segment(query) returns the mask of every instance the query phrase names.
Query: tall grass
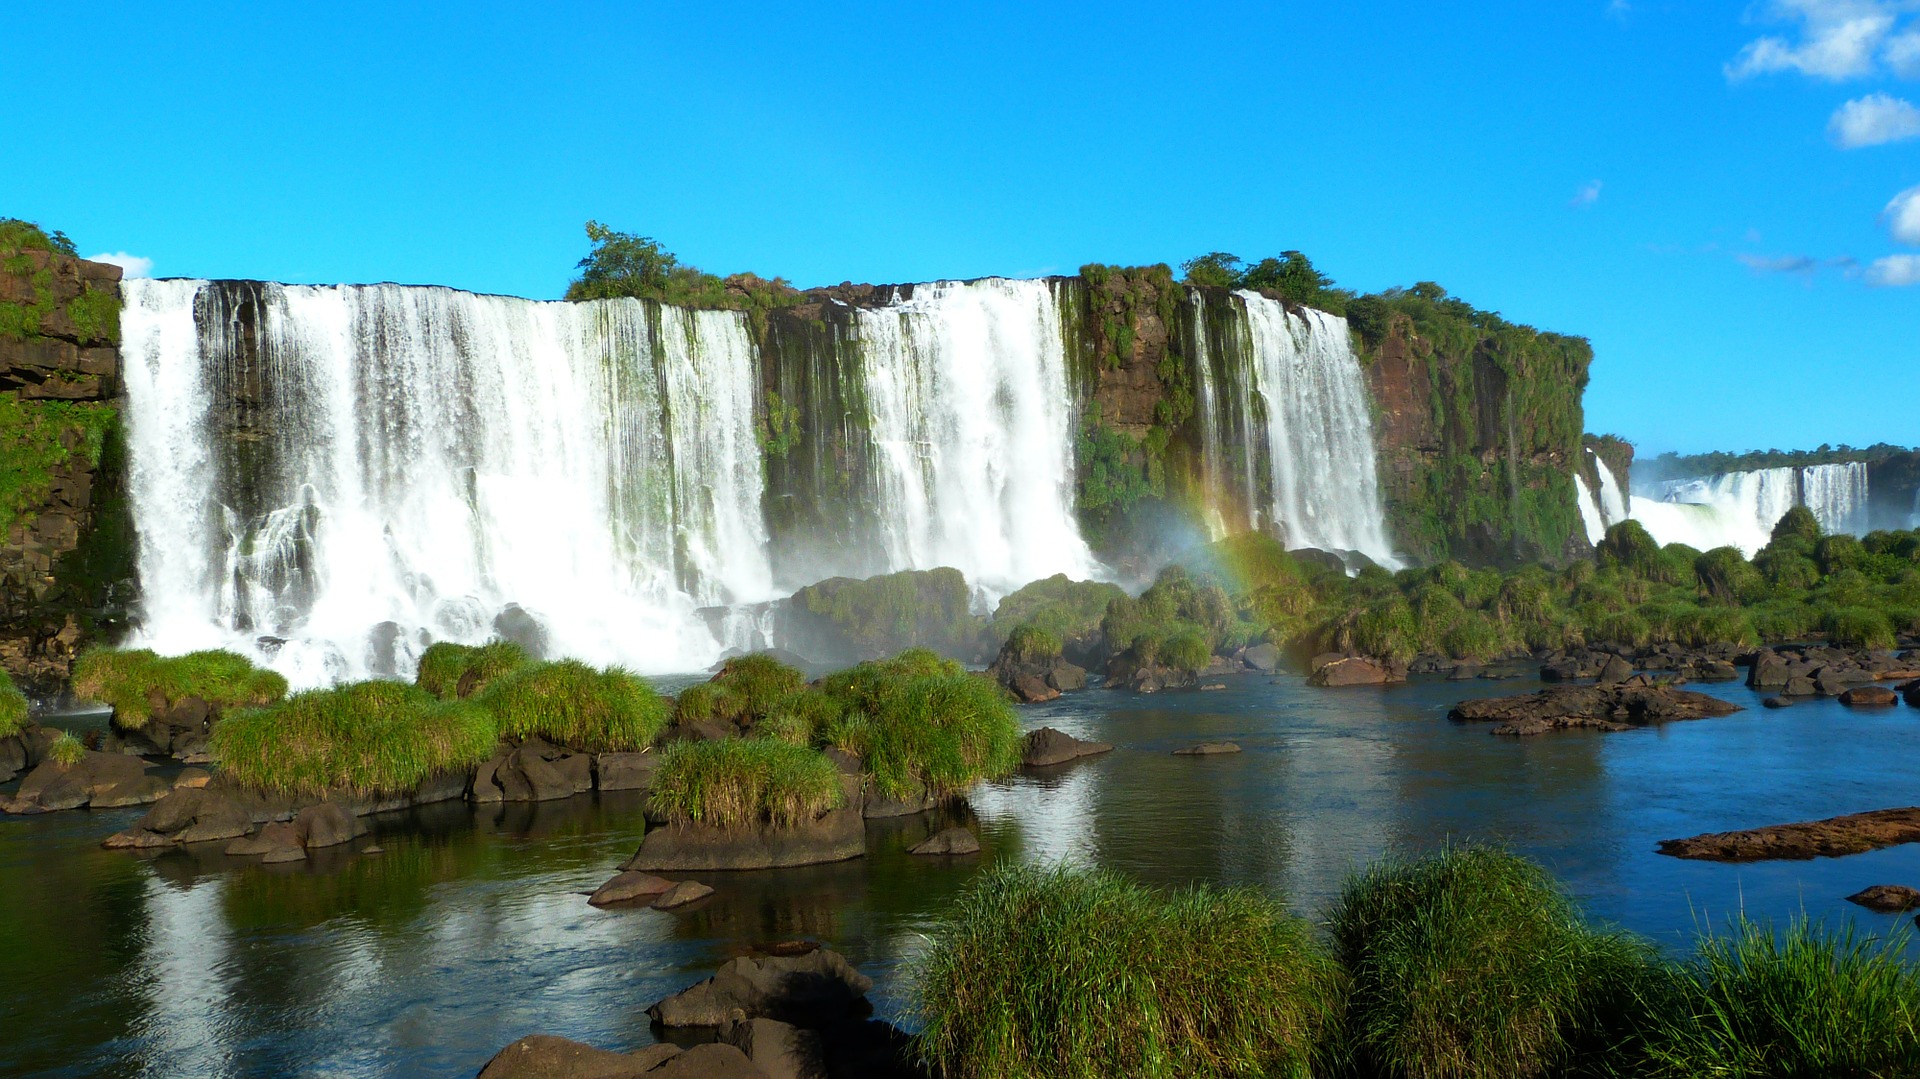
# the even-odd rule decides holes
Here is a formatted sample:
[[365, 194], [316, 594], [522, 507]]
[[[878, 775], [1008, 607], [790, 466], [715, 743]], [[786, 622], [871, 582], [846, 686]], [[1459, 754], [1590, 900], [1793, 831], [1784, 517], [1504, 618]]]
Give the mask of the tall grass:
[[748, 726], [769, 716], [777, 704], [803, 687], [806, 680], [801, 672], [765, 654], [755, 653], [728, 658], [712, 682], [724, 691], [716, 706], [721, 717]]
[[477, 646], [462, 645], [449, 642], [438, 642], [428, 647], [421, 657], [416, 676], [416, 685], [443, 699], [471, 696], [499, 677], [533, 662], [521, 646], [511, 641], [495, 640]]
[[574, 660], [528, 664], [507, 672], [470, 699], [493, 718], [500, 735], [521, 738], [537, 736], [560, 745], [589, 752], [635, 751], [647, 748], [667, 722], [667, 704], [645, 681], [618, 666], [601, 671]]
[[1506, 852], [1464, 846], [1419, 861], [1386, 861], [1350, 879], [1329, 916], [1334, 950], [1352, 979], [1345, 1031], [1349, 1053], [1370, 1074], [1438, 1079], [1449, 1077], [1526, 1077], [1556, 1074], [1582, 1054], [1595, 1052], [1626, 1036], [1635, 988], [1651, 969], [1652, 953], [1643, 941], [1586, 927], [1574, 905], [1540, 867]]
[[155, 695], [172, 704], [194, 696], [223, 708], [240, 705], [263, 706], [285, 697], [288, 683], [276, 672], [257, 668], [244, 656], [221, 650], [198, 651], [175, 657], [161, 657], [149, 650], [96, 649], [83, 654], [74, 664], [72, 682], [75, 695], [112, 705], [114, 724], [126, 729], [143, 728], [151, 717]]
[[1338, 1014], [1341, 975], [1302, 921], [1286, 912], [1283, 904], [1252, 891], [1201, 889], [1159, 893], [1105, 872], [1000, 866], [975, 879], [940, 921], [915, 981], [920, 1053], [935, 1073], [957, 1079], [1106, 1079], [1118, 1077], [1309, 1076]]
[[[1010, 773], [1020, 764], [1022, 734], [1015, 714], [1000, 686], [985, 678], [963, 673], [911, 674], [896, 677], [867, 671], [840, 687], [848, 712], [821, 732], [828, 743], [861, 756], [876, 790], [887, 798], [903, 801], [925, 797], [943, 797], [962, 792], [978, 782]], [[909, 672], [927, 669], [928, 665], [916, 656], [898, 668]]]
[[29, 710], [27, 698], [16, 687], [10, 677], [4, 670], [0, 670], [0, 739], [17, 734], [25, 724]]
[[1672, 1005], [1649, 1009], [1647, 1061], [1632, 1068], [1630, 1074], [1670, 1076], [1735, 1076], [1753, 1079], [1817, 1076], [1827, 1079], [1865, 1079], [1920, 1075], [1920, 971], [1902, 959], [1905, 931], [1888, 940], [1873, 940], [1798, 919], [1781, 931], [1740, 918], [1726, 934], [1704, 937], [1693, 960], [1673, 970]]
[[499, 736], [492, 717], [470, 701], [443, 701], [420, 688], [399, 683], [374, 681], [300, 693], [277, 705], [232, 713], [213, 729], [210, 743], [224, 771], [243, 783], [265, 790], [318, 795], [337, 788], [365, 792], [397, 792], [411, 789], [436, 774], [474, 766], [494, 751]]
[[813, 749], [773, 739], [728, 739], [677, 743], [665, 749], [651, 790], [652, 805], [672, 819], [726, 827], [741, 827], [765, 823], [786, 826], [807, 822], [843, 803], [844, 795], [835, 769], [823, 755]]

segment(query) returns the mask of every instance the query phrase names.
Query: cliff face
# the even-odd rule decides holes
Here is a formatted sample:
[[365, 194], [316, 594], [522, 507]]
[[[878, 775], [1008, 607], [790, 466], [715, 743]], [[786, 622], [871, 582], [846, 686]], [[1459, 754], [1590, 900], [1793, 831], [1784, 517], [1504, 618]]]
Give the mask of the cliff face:
[[122, 619], [133, 577], [131, 523], [124, 491], [124, 451], [118, 427], [120, 268], [77, 259], [47, 244], [37, 230], [24, 237], [14, 232], [0, 248], [0, 456], [6, 467], [0, 485], [0, 663], [30, 691], [52, 692], [65, 680], [75, 650]]
[[1920, 449], [1906, 452], [1891, 454], [1869, 464], [1869, 527], [1876, 529], [1902, 529], [1920, 527]]

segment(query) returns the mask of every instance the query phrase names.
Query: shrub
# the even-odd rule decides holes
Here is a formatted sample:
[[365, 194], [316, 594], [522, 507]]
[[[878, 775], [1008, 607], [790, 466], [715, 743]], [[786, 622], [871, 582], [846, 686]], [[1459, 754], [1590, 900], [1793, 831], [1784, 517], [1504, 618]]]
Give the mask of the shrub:
[[1658, 574], [1661, 548], [1640, 523], [1632, 519], [1610, 526], [1596, 550], [1601, 567], [1618, 567], [1642, 577], [1654, 577]]
[[1673, 636], [1676, 641], [1690, 647], [1702, 647], [1716, 643], [1729, 643], [1739, 645], [1753, 645], [1761, 642], [1749, 612], [1733, 607], [1711, 606], [1691, 608], [1681, 613], [1673, 622]]
[[559, 745], [588, 752], [638, 751], [649, 746], [667, 722], [667, 705], [641, 678], [617, 666], [598, 671], [585, 664], [570, 660], [526, 665], [498, 678], [472, 699], [492, 716], [501, 735], [521, 738], [537, 736]]
[[1352, 980], [1345, 1028], [1349, 1052], [1371, 1073], [1393, 1076], [1458, 1077], [1521, 1077], [1554, 1074], [1588, 1048], [1604, 1044], [1632, 1015], [1628, 1002], [1650, 968], [1651, 951], [1633, 938], [1590, 930], [1555, 883], [1537, 865], [1501, 851], [1468, 847], [1448, 849], [1419, 861], [1381, 863], [1348, 881], [1329, 918], [1335, 951]]
[[1481, 660], [1492, 658], [1504, 651], [1506, 643], [1498, 626], [1480, 611], [1467, 611], [1443, 635], [1440, 642], [1441, 650], [1453, 658]]
[[153, 696], [157, 695], [170, 704], [195, 696], [223, 709], [238, 705], [261, 706], [280, 700], [287, 692], [287, 682], [279, 673], [258, 668], [244, 656], [221, 650], [198, 651], [175, 657], [161, 657], [149, 650], [98, 650], [89, 651], [76, 661], [73, 670], [74, 694], [112, 706], [114, 724], [125, 729], [139, 729], [151, 718]]
[[214, 727], [210, 742], [223, 770], [243, 783], [265, 790], [320, 795], [336, 788], [369, 793], [406, 792], [434, 775], [475, 765], [492, 754], [499, 738], [492, 718], [472, 701], [443, 701], [419, 687], [393, 682], [373, 681], [296, 694], [277, 705], [234, 712]]
[[1736, 548], [1724, 546], [1703, 553], [1695, 560], [1694, 569], [1700, 587], [1713, 597], [1725, 603], [1750, 602], [1759, 598], [1766, 586], [1763, 578]]
[[830, 677], [826, 691], [840, 696], [848, 711], [824, 732], [829, 743], [860, 756], [878, 791], [885, 797], [900, 801], [957, 794], [982, 780], [1006, 775], [1019, 765], [1023, 732], [1003, 690], [989, 679], [956, 671], [920, 675], [926, 665], [903, 656], [892, 671], [887, 664], [870, 664], [841, 674], [853, 676], [838, 683]]
[[927, 649], [909, 649], [889, 659], [868, 661], [827, 676], [821, 683], [820, 691], [841, 702], [844, 710], [872, 711], [900, 683], [914, 678], [961, 675], [964, 669], [956, 662], [946, 659]]
[[79, 763], [84, 759], [86, 748], [83, 742], [70, 731], [62, 731], [50, 743], [46, 752], [47, 757], [63, 767], [70, 767]]
[[1894, 647], [1896, 642], [1893, 624], [1885, 612], [1867, 607], [1842, 607], [1828, 610], [1823, 619], [1823, 628], [1832, 644], [1847, 647], [1885, 649]]
[[1803, 506], [1794, 506], [1774, 526], [1770, 539], [1776, 542], [1783, 540], [1798, 540], [1810, 545], [1817, 542], [1823, 534], [1817, 519], [1811, 511]]
[[678, 742], [664, 750], [651, 792], [651, 805], [673, 820], [698, 822], [720, 827], [742, 827], [765, 823], [784, 826], [810, 821], [843, 803], [844, 797], [834, 765], [816, 750], [770, 738]]
[[1605, 615], [1592, 624], [1587, 635], [1590, 641], [1638, 647], [1648, 644], [1653, 633], [1646, 619], [1632, 612], [1622, 611]]
[[756, 653], [728, 658], [713, 681], [724, 691], [715, 702], [716, 711], [723, 718], [749, 726], [770, 714], [775, 705], [805, 685], [805, 675], [769, 655]]
[[802, 588], [792, 598], [792, 607], [812, 618], [815, 634], [855, 655], [878, 656], [901, 648], [926, 647], [962, 654], [973, 652], [984, 621], [971, 613], [971, 592], [963, 573], [944, 567], [925, 571], [904, 571], [862, 580], [835, 578]]
[[1278, 902], [1247, 890], [1196, 889], [1163, 894], [1098, 871], [1002, 866], [986, 872], [967, 888], [937, 926], [915, 982], [920, 1055], [935, 1073], [960, 1079], [1105, 1079], [1109, 1077], [1304, 1076], [1317, 1073], [1315, 1054], [1336, 1022], [1340, 974], [1316, 945], [1306, 925]]
[[25, 724], [29, 710], [27, 699], [16, 687], [7, 673], [0, 669], [0, 739], [17, 734]]
[[724, 688], [713, 682], [706, 682], [689, 686], [682, 690], [674, 702], [673, 716], [676, 722], [685, 723], [705, 722], [714, 719], [719, 711], [719, 702], [726, 692]]
[[415, 684], [444, 700], [471, 696], [502, 675], [532, 663], [531, 659], [520, 645], [507, 640], [494, 640], [478, 646], [461, 645], [450, 642], [438, 642], [428, 647], [420, 658]]
[[1057, 635], [1037, 625], [1029, 623], [1014, 628], [1007, 638], [1005, 649], [1021, 662], [1043, 662], [1058, 658], [1063, 650], [1062, 642]]
[[1757, 634], [1765, 641], [1791, 641], [1803, 639], [1822, 623], [1820, 613], [1807, 604], [1793, 600], [1770, 600], [1751, 609], [1750, 616]]
[[1197, 630], [1187, 629], [1179, 632], [1168, 638], [1160, 650], [1160, 659], [1167, 666], [1193, 675], [1206, 668], [1212, 660], [1212, 652], [1206, 639]]
[[990, 630], [1002, 642], [1021, 625], [1031, 625], [1052, 634], [1063, 641], [1086, 637], [1098, 631], [1102, 617], [1113, 599], [1126, 597], [1120, 586], [1108, 583], [1071, 580], [1061, 573], [1052, 577], [1030, 583], [1001, 600], [995, 610]]
[[1920, 972], [1901, 958], [1907, 935], [1872, 943], [1849, 930], [1835, 933], [1800, 918], [1779, 933], [1741, 918], [1728, 935], [1704, 938], [1693, 961], [1675, 973], [1677, 1006], [1652, 1009], [1646, 1067], [1638, 1074], [1684, 1076], [1819, 1076], [1840, 1079], [1920, 1074]]

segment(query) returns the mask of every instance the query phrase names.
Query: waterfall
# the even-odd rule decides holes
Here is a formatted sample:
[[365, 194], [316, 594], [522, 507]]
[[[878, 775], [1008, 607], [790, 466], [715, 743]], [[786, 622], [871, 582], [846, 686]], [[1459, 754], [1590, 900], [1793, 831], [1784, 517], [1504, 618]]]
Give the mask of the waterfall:
[[1600, 484], [1600, 512], [1608, 526], [1627, 520], [1630, 514], [1628, 499], [1619, 481], [1607, 463], [1595, 454], [1595, 464]]
[[650, 671], [690, 670], [711, 661], [722, 647], [695, 609], [771, 597], [751, 336], [739, 312], [686, 311], [633, 300], [552, 303], [392, 285], [312, 287], [230, 282], [130, 281], [124, 286], [123, 347], [134, 515], [139, 532], [144, 617], [134, 642], [171, 652], [220, 645], [256, 654], [301, 686], [407, 671], [430, 640], [478, 642], [498, 632], [541, 637], [553, 652]]
[[909, 299], [856, 312], [855, 325], [877, 476], [881, 545], [888, 570], [956, 567], [989, 599], [1056, 572], [1083, 579], [1101, 572], [1079, 529], [1074, 509], [1074, 410], [1058, 304], [1046, 281], [989, 279], [915, 286]]
[[1314, 309], [1292, 309], [1254, 291], [1235, 291], [1233, 330], [1216, 343], [1201, 297], [1196, 296], [1193, 349], [1198, 380], [1196, 404], [1203, 433], [1203, 467], [1216, 507], [1225, 502], [1247, 529], [1278, 531], [1288, 547], [1361, 552], [1383, 565], [1398, 566], [1388, 538], [1374, 452], [1369, 399], [1345, 319]]
[[1577, 473], [1573, 476], [1577, 494], [1577, 504], [1584, 530], [1590, 543], [1597, 545], [1604, 537], [1608, 526], [1599, 505], [1582, 476]]
[[1825, 532], [1861, 535], [1868, 530], [1869, 491], [1868, 466], [1861, 462], [1805, 466], [1800, 471], [1800, 504], [1811, 510]]

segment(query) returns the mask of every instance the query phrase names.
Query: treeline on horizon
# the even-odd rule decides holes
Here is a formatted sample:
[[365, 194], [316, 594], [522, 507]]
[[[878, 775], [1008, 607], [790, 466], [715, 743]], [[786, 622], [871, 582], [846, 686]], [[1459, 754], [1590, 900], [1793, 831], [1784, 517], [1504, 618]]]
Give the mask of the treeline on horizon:
[[1838, 445], [1824, 444], [1813, 450], [1782, 450], [1777, 448], [1739, 452], [1717, 451], [1684, 455], [1670, 451], [1644, 461], [1641, 466], [1652, 474], [1643, 477], [1654, 480], [1691, 478], [1734, 472], [1820, 465], [1861, 463], [1874, 464], [1895, 456], [1916, 452], [1916, 448], [1881, 442], [1859, 449], [1844, 443]]

